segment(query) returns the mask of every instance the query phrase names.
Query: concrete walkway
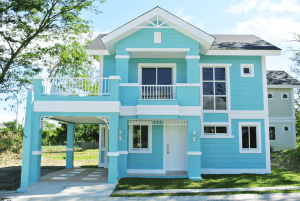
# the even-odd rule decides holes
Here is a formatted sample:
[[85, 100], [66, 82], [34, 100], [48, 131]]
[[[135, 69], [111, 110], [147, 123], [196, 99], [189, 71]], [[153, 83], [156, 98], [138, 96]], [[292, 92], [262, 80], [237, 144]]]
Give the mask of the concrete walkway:
[[227, 188], [207, 189], [180, 189], [160, 190], [118, 190], [113, 193], [122, 194], [156, 194], [175, 193], [209, 193], [214, 192], [212, 193], [223, 192], [245, 192], [262, 191], [281, 190], [300, 190], [300, 186], [280, 186], [276, 187], [266, 187], [246, 188]]

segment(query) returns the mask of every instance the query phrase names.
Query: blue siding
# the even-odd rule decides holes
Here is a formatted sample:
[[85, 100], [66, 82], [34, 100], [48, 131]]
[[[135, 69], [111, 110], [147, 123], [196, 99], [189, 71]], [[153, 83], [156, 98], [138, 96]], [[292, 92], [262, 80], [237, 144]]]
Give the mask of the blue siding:
[[[153, 28], [151, 29], [142, 29], [119, 41], [118, 41], [116, 45], [118, 52], [119, 55], [124, 55], [128, 54], [126, 50], [124, 49], [129, 48], [190, 48], [190, 52], [188, 52], [188, 54], [193, 55], [198, 55], [199, 49], [199, 43], [196, 41], [178, 31], [174, 29], [160, 29]], [[161, 42], [160, 44], [156, 43], [154, 43], [154, 32], [161, 32]]]
[[228, 122], [228, 114], [226, 113], [204, 113], [203, 116], [203, 122]]
[[116, 74], [116, 63], [115, 54], [113, 55], [106, 55], [104, 56], [103, 71], [103, 77], [115, 76]]
[[[263, 99], [263, 95], [262, 72], [262, 64], [260, 56], [211, 56], [201, 55], [200, 63], [229, 63], [233, 65], [230, 68], [230, 79], [231, 101], [231, 110], [264, 110]], [[254, 64], [254, 73], [255, 73], [254, 77], [241, 77], [240, 64]]]
[[120, 97], [121, 105], [124, 106], [136, 106], [138, 104], [139, 98], [139, 87], [129, 87], [125, 86], [127, 87], [120, 87]]
[[[208, 139], [202, 138], [201, 141], [202, 158], [201, 165], [202, 168], [211, 169], [266, 169], [265, 139], [264, 120], [253, 120], [249, 119], [245, 120], [237, 120], [233, 119], [231, 124], [232, 126], [232, 135], [235, 137], [232, 139]], [[239, 154], [239, 130], [238, 123], [240, 122], [261, 122], [261, 138], [262, 154]]]
[[152, 126], [152, 154], [137, 154], [129, 153], [128, 156], [128, 169], [163, 169], [163, 126]]
[[200, 106], [200, 91], [199, 87], [176, 87], [176, 92], [177, 100], [180, 106]]

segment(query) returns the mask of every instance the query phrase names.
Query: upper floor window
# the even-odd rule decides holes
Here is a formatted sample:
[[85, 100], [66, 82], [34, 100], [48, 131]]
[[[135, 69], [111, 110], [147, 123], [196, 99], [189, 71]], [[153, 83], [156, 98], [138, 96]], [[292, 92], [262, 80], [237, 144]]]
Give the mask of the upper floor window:
[[272, 92], [268, 92], [268, 99], [274, 99], [274, 93]]
[[254, 65], [252, 64], [241, 64], [241, 77], [254, 77]]
[[290, 99], [289, 98], [289, 93], [287, 92], [282, 92], [281, 95], [281, 99], [286, 100]]
[[227, 110], [227, 98], [226, 77], [226, 71], [225, 67], [204, 67], [202, 68], [203, 90], [203, 110]]

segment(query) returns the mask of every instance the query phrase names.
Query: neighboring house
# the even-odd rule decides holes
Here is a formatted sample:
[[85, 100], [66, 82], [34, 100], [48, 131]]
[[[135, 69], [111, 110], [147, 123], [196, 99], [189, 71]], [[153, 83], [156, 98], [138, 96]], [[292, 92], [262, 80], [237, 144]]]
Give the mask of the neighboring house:
[[268, 96], [269, 114], [269, 120], [270, 146], [272, 146], [275, 151], [290, 149], [296, 148], [296, 133], [295, 122], [296, 124], [294, 101], [294, 88], [300, 88], [300, 82], [292, 77], [287, 73], [283, 71], [267, 71]]
[[0, 130], [4, 128], [5, 128], [7, 127], [3, 124], [5, 123], [0, 123]]
[[201, 174], [233, 174], [250, 173], [267, 174], [271, 172], [270, 163], [268, 101], [266, 73], [266, 55], [281, 55], [280, 49], [253, 35], [211, 35], [160, 8], [156, 7], [106, 35], [100, 34], [86, 49], [88, 55], [100, 55], [100, 78], [50, 78], [34, 77], [34, 90], [28, 92], [24, 139], [21, 187], [26, 187], [40, 179], [41, 139], [41, 129], [40, 122], [43, 117], [68, 122], [67, 155], [67, 168], [73, 168], [74, 132], [74, 124], [89, 123], [100, 124], [100, 139], [99, 166], [108, 168], [108, 183], [116, 183], [119, 178], [140, 176], [173, 178], [184, 177], [194, 180], [202, 180]]

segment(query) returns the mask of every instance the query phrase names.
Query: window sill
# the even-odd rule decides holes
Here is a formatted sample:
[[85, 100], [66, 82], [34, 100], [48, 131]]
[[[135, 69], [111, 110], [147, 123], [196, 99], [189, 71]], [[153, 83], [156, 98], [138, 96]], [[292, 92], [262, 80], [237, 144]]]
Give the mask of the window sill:
[[204, 114], [205, 113], [228, 113], [228, 110], [202, 110]]
[[129, 150], [129, 153], [140, 154], [152, 154], [152, 150], [145, 151], [141, 150]]
[[240, 154], [260, 154], [263, 152], [260, 150], [240, 150]]
[[277, 142], [277, 140], [270, 140], [270, 142], [278, 143]]
[[232, 135], [220, 136], [216, 135], [218, 136], [214, 135], [210, 135], [212, 136], [206, 135], [201, 135], [200, 138], [234, 138], [234, 136]]

